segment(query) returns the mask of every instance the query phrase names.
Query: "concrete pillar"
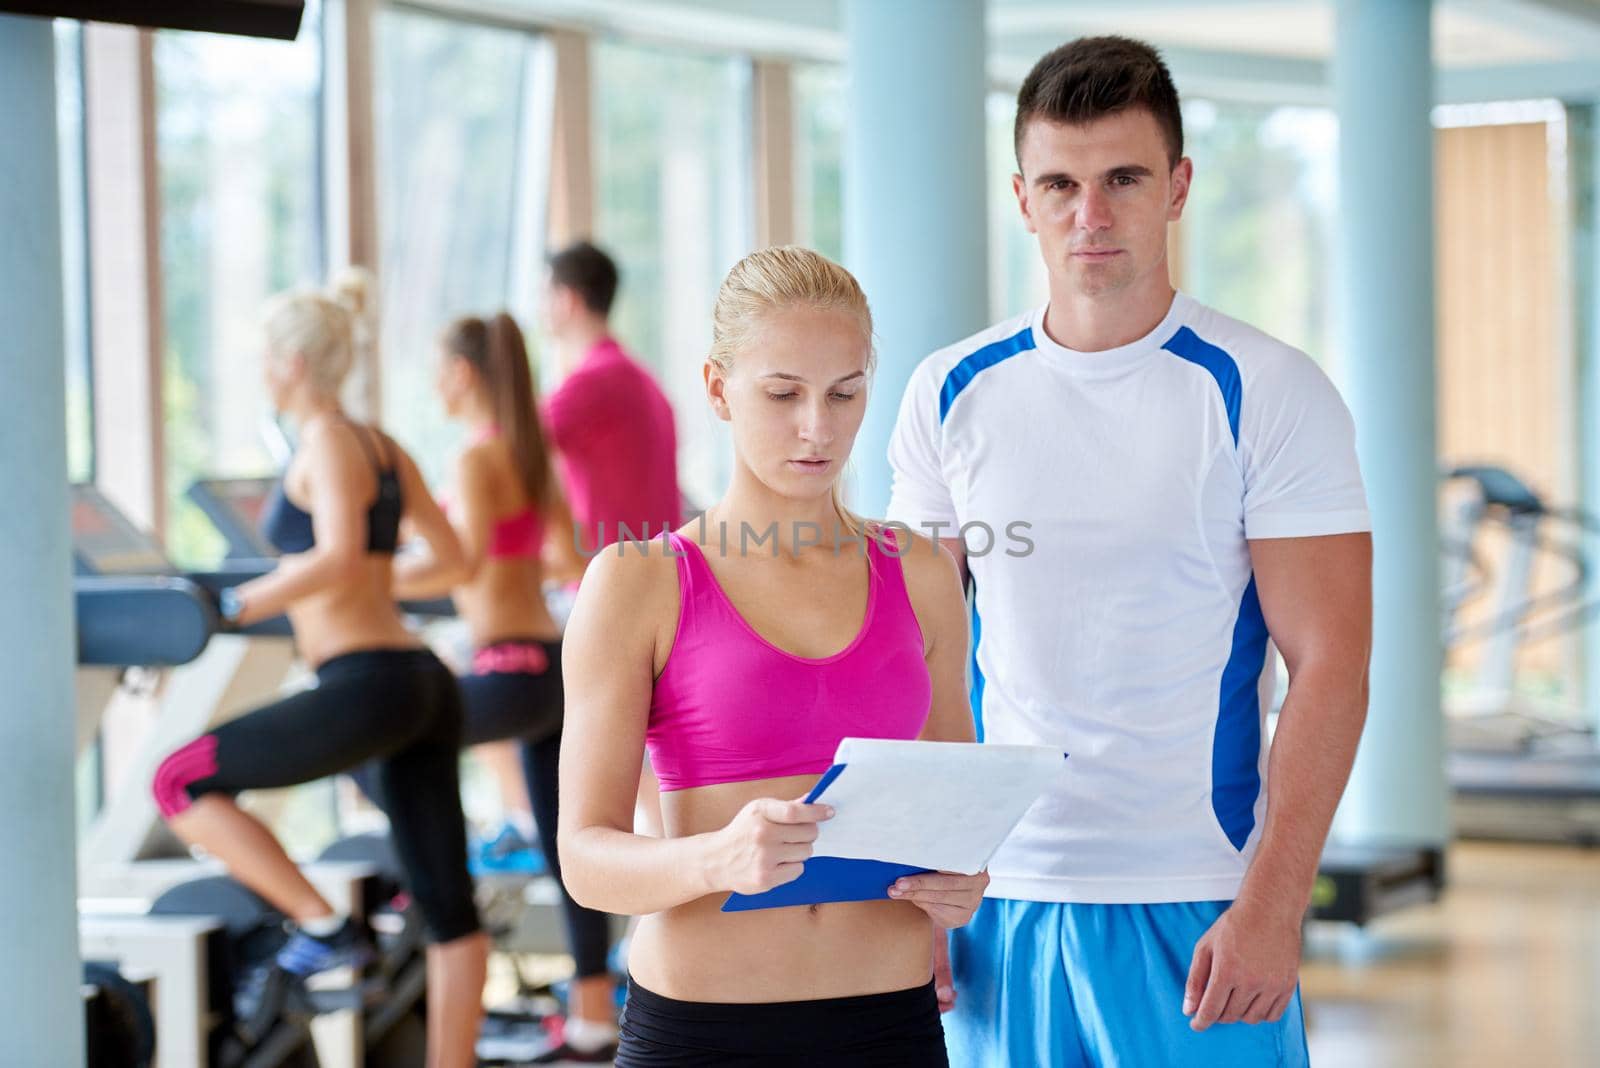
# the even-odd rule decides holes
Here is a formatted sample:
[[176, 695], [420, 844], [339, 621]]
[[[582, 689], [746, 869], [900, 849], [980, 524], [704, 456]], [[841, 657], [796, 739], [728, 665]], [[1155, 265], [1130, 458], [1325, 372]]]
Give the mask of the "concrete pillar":
[[0, 590], [5, 590], [5, 609], [0, 614], [0, 645], [8, 660], [5, 701], [0, 709], [0, 848], [7, 874], [0, 881], [0, 941], [6, 960], [0, 971], [0, 1063], [45, 1066], [81, 1065], [85, 1054], [77, 946], [73, 808], [74, 656], [66, 450], [63, 295], [52, 26], [46, 18], [0, 16], [0, 158], [7, 162], [0, 190], [0, 341], [0, 395], [9, 399], [0, 439]]
[[1434, 295], [1432, 77], [1429, 0], [1338, 0], [1332, 75], [1340, 132], [1340, 182], [1337, 322], [1374, 526], [1374, 645], [1368, 725], [1334, 832], [1342, 840], [1373, 844], [1444, 844], [1449, 830], [1440, 688]]
[[985, 178], [985, 37], [983, 0], [847, 0], [843, 17], [847, 41], [847, 124], [844, 163], [844, 259], [864, 288], [875, 317], [879, 361], [866, 419], [854, 449], [855, 483], [851, 506], [867, 516], [881, 516], [888, 505], [890, 478], [886, 449], [904, 386], [916, 364], [929, 353], [983, 328], [989, 322]]

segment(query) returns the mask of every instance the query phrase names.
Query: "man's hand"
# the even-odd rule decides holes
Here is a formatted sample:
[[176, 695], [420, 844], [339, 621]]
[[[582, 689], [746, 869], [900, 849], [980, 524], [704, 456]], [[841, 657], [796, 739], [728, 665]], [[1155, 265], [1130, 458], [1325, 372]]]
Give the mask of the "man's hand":
[[982, 901], [984, 891], [990, 882], [986, 871], [973, 875], [944, 872], [902, 877], [889, 887], [888, 896], [893, 899], [909, 901], [927, 913], [937, 928], [953, 928], [963, 926], [969, 922]]
[[951, 1011], [954, 1007], [956, 997], [949, 951], [949, 943], [950, 937], [947, 929], [934, 925], [932, 929], [933, 945], [933, 974], [939, 1011], [943, 1013]]
[[1214, 1023], [1279, 1021], [1296, 991], [1301, 945], [1300, 917], [1253, 907], [1240, 901], [1223, 913], [1196, 945], [1181, 1011], [1191, 1017], [1191, 1030], [1204, 1031]]

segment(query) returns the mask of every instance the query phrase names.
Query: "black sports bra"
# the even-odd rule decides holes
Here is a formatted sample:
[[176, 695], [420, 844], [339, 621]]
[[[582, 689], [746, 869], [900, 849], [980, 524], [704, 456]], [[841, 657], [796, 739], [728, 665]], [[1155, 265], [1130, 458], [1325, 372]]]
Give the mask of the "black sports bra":
[[[374, 468], [378, 483], [377, 497], [367, 510], [368, 537], [366, 549], [368, 553], [393, 554], [397, 548], [403, 507], [397, 470], [392, 460], [386, 466], [370, 442], [365, 429], [350, 423], [350, 427], [356, 435]], [[315, 546], [315, 536], [311, 515], [288, 498], [280, 479], [263, 513], [261, 531], [264, 537], [283, 554], [304, 553]], [[382, 435], [372, 431], [383, 442]]]

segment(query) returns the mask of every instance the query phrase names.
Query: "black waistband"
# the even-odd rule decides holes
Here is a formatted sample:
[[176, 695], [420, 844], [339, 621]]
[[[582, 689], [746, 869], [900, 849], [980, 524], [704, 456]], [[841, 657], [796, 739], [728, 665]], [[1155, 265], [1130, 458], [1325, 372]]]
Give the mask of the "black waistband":
[[630, 978], [622, 1026], [625, 1035], [650, 1043], [749, 1057], [764, 1055], [825, 1055], [842, 1051], [943, 1049], [943, 1034], [932, 979], [924, 986], [878, 994], [773, 1003], [717, 1003], [684, 1001], [653, 993]]
[[357, 650], [338, 655], [327, 660], [317, 667], [315, 673], [319, 680], [325, 681], [373, 671], [448, 671], [429, 648], [423, 647], [408, 648], [389, 648]]

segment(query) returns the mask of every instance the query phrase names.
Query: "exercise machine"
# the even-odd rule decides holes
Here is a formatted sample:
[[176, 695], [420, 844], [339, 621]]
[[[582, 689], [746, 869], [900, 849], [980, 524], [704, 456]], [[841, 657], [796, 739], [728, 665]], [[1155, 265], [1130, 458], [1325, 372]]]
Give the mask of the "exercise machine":
[[[154, 975], [158, 1064], [183, 1066], [366, 1065], [407, 1066], [421, 1049], [419, 1009], [425, 978], [418, 919], [403, 907], [394, 865], [337, 842], [306, 874], [335, 906], [371, 921], [379, 934], [379, 959], [372, 975], [320, 974], [304, 989], [269, 965], [284, 936], [284, 917], [211, 864], [193, 860], [163, 833], [147, 784], [162, 753], [228, 715], [221, 706], [254, 704], [279, 689], [293, 652], [280, 620], [263, 624], [258, 633], [221, 634], [206, 576], [178, 573], [150, 540], [90, 486], [73, 489], [73, 521], [79, 627], [79, 751], [90, 746], [99, 728], [99, 711], [128, 670], [166, 673], [154, 734], [89, 832], [81, 857], [80, 941], [85, 956]], [[251, 642], [265, 642], [271, 670], [249, 670], [260, 657]], [[119, 804], [148, 811], [115, 811]]]
[[[1591, 623], [1600, 604], [1589, 593], [1590, 546], [1600, 522], [1583, 511], [1553, 507], [1521, 480], [1501, 466], [1459, 466], [1443, 476], [1452, 503], [1444, 517], [1442, 581], [1444, 646], [1448, 652], [1471, 649], [1479, 658], [1469, 684], [1447, 698], [1448, 772], [1454, 795], [1453, 814], [1457, 832], [1465, 837], [1600, 844], [1600, 746], [1575, 705], [1532, 697], [1516, 687], [1516, 662], [1520, 651], [1533, 642], [1580, 632]], [[1535, 590], [1535, 570], [1542, 565], [1556, 575], [1548, 590]], [[1480, 619], [1469, 619], [1471, 605], [1486, 604]]]

